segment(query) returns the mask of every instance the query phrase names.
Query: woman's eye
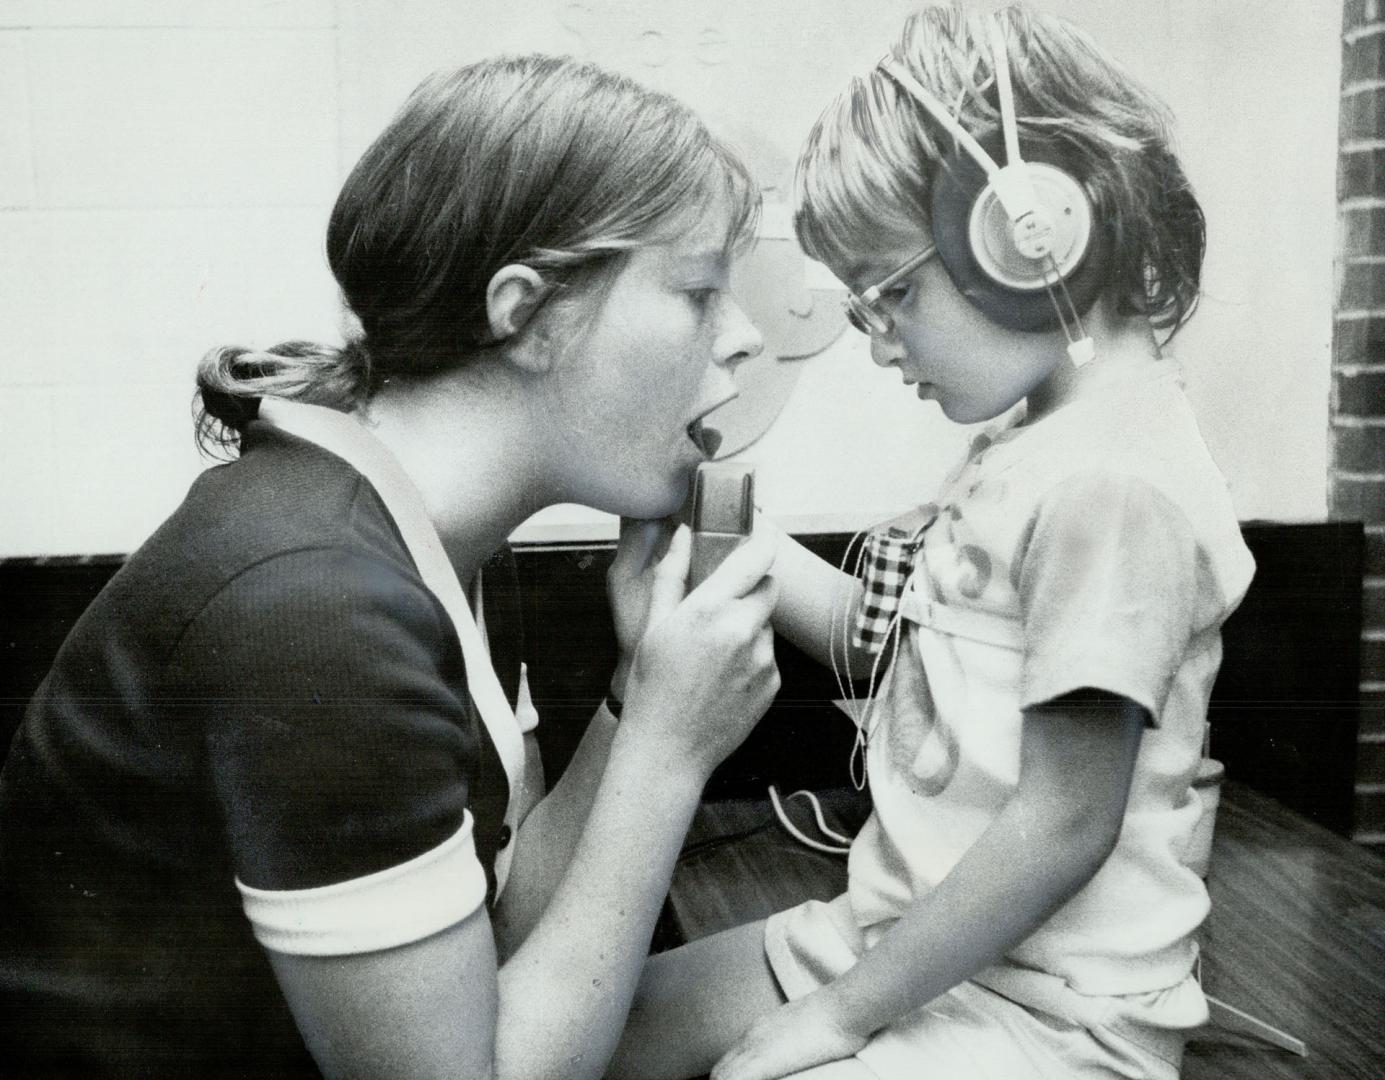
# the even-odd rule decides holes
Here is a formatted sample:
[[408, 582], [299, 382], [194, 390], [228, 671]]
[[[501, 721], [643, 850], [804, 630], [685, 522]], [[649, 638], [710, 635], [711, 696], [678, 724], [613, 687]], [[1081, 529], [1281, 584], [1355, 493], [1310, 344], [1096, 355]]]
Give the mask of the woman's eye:
[[911, 289], [911, 284], [902, 283], [892, 287], [881, 294], [882, 298], [893, 304], [899, 304], [904, 301]]

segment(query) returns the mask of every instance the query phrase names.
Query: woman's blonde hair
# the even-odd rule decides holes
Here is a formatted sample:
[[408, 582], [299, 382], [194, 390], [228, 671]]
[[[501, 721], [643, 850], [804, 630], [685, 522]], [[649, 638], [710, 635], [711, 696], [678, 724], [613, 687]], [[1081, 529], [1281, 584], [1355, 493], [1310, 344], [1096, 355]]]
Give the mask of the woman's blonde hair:
[[[1044, 145], [1083, 184], [1094, 207], [1096, 224], [1109, 232], [1114, 254], [1108, 287], [1122, 314], [1143, 314], [1170, 338], [1196, 308], [1205, 243], [1205, 218], [1171, 145], [1169, 112], [1160, 100], [1101, 52], [1089, 36], [1065, 22], [1017, 3], [990, 16], [966, 12], [957, 4], [925, 8], [909, 17], [890, 53], [952, 110], [964, 127], [974, 133], [998, 130], [1000, 114], [986, 19], [997, 18], [1006, 38], [1021, 145]], [[800, 156], [796, 176], [796, 227], [800, 241], [810, 256], [829, 263], [905, 225], [931, 229], [931, 185], [951, 153], [952, 137], [879, 67], [849, 84], [816, 121]]]
[[295, 340], [261, 351], [230, 346], [207, 353], [198, 371], [198, 437], [203, 446], [233, 447], [265, 394], [346, 409], [370, 397], [386, 379], [437, 372], [492, 344], [486, 308], [486, 284], [501, 266], [518, 262], [539, 271], [551, 287], [574, 286], [598, 276], [629, 249], [668, 239], [716, 200], [728, 200], [727, 246], [753, 231], [759, 192], [741, 161], [681, 102], [593, 65], [559, 57], [532, 55], [487, 60], [426, 78], [355, 166], [336, 201], [327, 232], [328, 262], [360, 330], [342, 349]]

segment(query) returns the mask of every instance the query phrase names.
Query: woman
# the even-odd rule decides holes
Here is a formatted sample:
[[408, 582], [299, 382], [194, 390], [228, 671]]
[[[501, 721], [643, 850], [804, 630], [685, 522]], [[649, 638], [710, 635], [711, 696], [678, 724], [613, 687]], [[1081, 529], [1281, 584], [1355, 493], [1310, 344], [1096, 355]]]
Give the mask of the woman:
[[702, 416], [734, 395], [731, 368], [760, 349], [759, 336], [726, 292], [730, 255], [752, 220], [756, 196], [743, 169], [681, 104], [590, 66], [539, 56], [488, 61], [425, 81], [356, 167], [336, 202], [327, 237], [329, 262], [362, 333], [341, 350], [291, 343], [265, 352], [219, 349], [199, 369], [202, 436], [239, 449], [237, 460], [203, 474], [175, 514], [130, 559], [74, 629], [29, 710], [0, 782], [0, 987], [4, 1061], [15, 1074], [240, 1075], [598, 1077], [620, 1031], [683, 835], [709, 771], [738, 744], [778, 689], [767, 619], [774, 600], [767, 547], [750, 544], [685, 600], [686, 532], [654, 564], [655, 526], [626, 528], [610, 578], [622, 659], [612, 683], [614, 707], [599, 710], [560, 784], [529, 813], [523, 735], [491, 671], [463, 593], [482, 563], [529, 514], [556, 502], [579, 502], [631, 518], [656, 519], [678, 508], [703, 445]]

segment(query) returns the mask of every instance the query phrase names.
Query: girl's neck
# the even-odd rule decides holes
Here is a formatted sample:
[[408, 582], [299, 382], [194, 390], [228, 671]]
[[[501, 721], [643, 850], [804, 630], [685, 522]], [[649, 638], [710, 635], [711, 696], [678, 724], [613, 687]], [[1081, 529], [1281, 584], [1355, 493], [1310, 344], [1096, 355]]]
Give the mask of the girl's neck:
[[521, 399], [501, 378], [486, 378], [487, 373], [463, 368], [418, 380], [398, 380], [385, 386], [359, 413], [363, 422], [388, 447], [422, 495], [425, 507], [463, 584], [468, 585], [480, 565], [503, 544], [517, 526], [548, 503], [530, 454], [529, 428]]
[[1161, 359], [1159, 350], [1147, 321], [1140, 317], [1103, 317], [1099, 308], [1091, 314], [1087, 327], [1095, 344], [1095, 358], [1079, 369], [1065, 356], [1059, 362], [1053, 374], [1027, 397], [1026, 422], [1032, 424], [1066, 405], [1146, 372]]

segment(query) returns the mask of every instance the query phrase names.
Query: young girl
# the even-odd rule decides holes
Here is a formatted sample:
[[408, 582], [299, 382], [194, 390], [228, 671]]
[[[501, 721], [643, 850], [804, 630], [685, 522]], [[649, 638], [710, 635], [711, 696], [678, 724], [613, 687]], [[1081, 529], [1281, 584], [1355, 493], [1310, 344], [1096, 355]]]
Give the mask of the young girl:
[[994, 420], [933, 502], [870, 537], [865, 583], [846, 578], [781, 537], [775, 565], [778, 629], [818, 657], [876, 684], [859, 718], [874, 812], [850, 848], [848, 892], [829, 904], [813, 902], [651, 960], [622, 1049], [632, 1076], [686, 1075], [713, 1065], [713, 1080], [785, 1077], [1176, 1077], [1185, 1033], [1204, 1019], [1193, 934], [1209, 908], [1204, 884], [1183, 860], [1200, 808], [1190, 786], [1200, 757], [1208, 697], [1220, 660], [1219, 627], [1241, 598], [1253, 572], [1222, 477], [1210, 460], [1164, 344], [1193, 312], [1204, 246], [1204, 218], [1169, 145], [1163, 109], [1077, 30], [1021, 7], [988, 18], [935, 8], [911, 16], [889, 56], [830, 106], [813, 129], [799, 164], [799, 239], [850, 286], [852, 321], [870, 334], [872, 357], [961, 424]]

